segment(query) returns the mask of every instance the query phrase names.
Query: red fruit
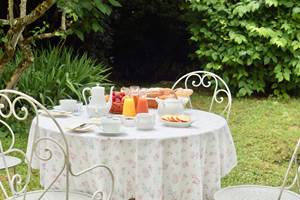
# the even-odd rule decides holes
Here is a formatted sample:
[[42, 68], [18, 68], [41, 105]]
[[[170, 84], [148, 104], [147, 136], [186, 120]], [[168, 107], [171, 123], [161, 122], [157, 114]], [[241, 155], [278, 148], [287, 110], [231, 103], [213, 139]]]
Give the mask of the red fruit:
[[120, 103], [121, 101], [121, 99], [117, 97], [115, 98], [115, 102]]
[[125, 92], [120, 92], [120, 94], [119, 92], [120, 96], [123, 96], [121, 97], [125, 96]]

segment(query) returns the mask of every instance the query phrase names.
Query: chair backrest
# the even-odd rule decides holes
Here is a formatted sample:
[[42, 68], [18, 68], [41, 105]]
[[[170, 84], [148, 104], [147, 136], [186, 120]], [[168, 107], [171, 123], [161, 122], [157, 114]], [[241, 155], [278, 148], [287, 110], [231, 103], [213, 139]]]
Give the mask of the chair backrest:
[[[39, 199], [43, 197], [46, 193], [50, 191], [54, 183], [60, 178], [65, 178], [65, 199], [69, 200], [69, 176], [79, 176], [98, 167], [105, 168], [109, 173], [112, 179], [112, 190], [114, 186], [114, 179], [111, 169], [104, 165], [97, 165], [82, 171], [78, 173], [74, 173], [72, 170], [69, 158], [69, 146], [63, 130], [57, 121], [45, 107], [33, 98], [21, 92], [13, 90], [0, 90], [0, 133], [6, 131], [11, 137], [11, 143], [5, 148], [0, 137], [0, 163], [4, 163], [6, 177], [8, 181], [8, 186], [5, 186], [4, 181], [0, 179], [0, 191], [4, 193], [5, 198], [11, 197], [24, 196], [26, 200], [27, 187], [30, 181], [32, 174], [31, 165], [32, 167], [33, 158], [46, 162], [51, 160], [54, 153], [53, 150], [42, 145], [43, 142], [51, 143], [51, 145], [55, 145], [62, 154], [64, 163], [61, 169], [46, 188], [44, 190]], [[20, 122], [28, 119], [31, 114], [29, 113], [33, 113], [35, 117], [35, 128], [34, 130], [32, 150], [29, 157], [22, 150], [15, 148], [15, 134], [8, 121], [15, 119]], [[38, 136], [40, 114], [42, 111], [55, 125], [59, 133], [59, 139], [45, 136]], [[17, 174], [12, 175], [8, 168], [5, 157], [12, 154], [18, 154], [27, 166], [27, 171], [25, 175]], [[97, 198], [102, 191], [96, 191], [93, 196], [93, 198]], [[108, 195], [108, 199], [110, 199], [112, 191]], [[42, 150], [45, 154], [41, 155]], [[66, 176], [62, 176], [64, 172]]]
[[[279, 195], [277, 200], [281, 200], [283, 193], [284, 190], [286, 189], [290, 189], [296, 186], [298, 191], [296, 192], [300, 193], [300, 168], [299, 163], [300, 161], [298, 160], [299, 154], [300, 143], [300, 139], [299, 138], [295, 148], [291, 158], [289, 162], [289, 164], [285, 174]], [[293, 169], [295, 170], [295, 174], [292, 182], [289, 186], [288, 183], [288, 179]]]
[[[226, 115], [225, 116], [228, 121], [231, 109], [232, 99], [231, 93], [225, 81], [217, 75], [211, 72], [205, 71], [194, 71], [187, 74], [186, 74], [181, 77], [173, 84], [172, 89], [174, 89], [179, 86], [180, 83], [183, 82], [186, 89], [191, 88], [189, 89], [201, 87], [208, 88], [213, 88], [213, 94], [210, 103], [209, 112], [211, 112], [215, 103], [219, 104], [224, 103], [224, 97], [228, 98], [227, 99], [226, 102], [225, 107], [221, 113], [222, 115]], [[191, 108], [193, 108], [192, 107], [191, 99], [189, 103]]]

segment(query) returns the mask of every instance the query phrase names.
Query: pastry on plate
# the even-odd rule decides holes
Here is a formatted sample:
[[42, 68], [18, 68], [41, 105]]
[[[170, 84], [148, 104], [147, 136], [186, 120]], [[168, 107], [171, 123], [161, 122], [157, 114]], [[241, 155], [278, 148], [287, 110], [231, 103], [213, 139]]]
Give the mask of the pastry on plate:
[[147, 97], [153, 99], [148, 99], [148, 104], [149, 108], [157, 108], [157, 106], [158, 106], [156, 101], [155, 98], [165, 99], [170, 98], [176, 98], [176, 95], [174, 91], [170, 88], [149, 88], [147, 92]]
[[189, 97], [193, 94], [193, 90], [191, 89], [177, 88], [175, 90], [175, 94], [179, 97]]
[[192, 121], [191, 120], [190, 116], [186, 115], [163, 115], [162, 117], [161, 115], [161, 120], [172, 122], [184, 123], [188, 122]]

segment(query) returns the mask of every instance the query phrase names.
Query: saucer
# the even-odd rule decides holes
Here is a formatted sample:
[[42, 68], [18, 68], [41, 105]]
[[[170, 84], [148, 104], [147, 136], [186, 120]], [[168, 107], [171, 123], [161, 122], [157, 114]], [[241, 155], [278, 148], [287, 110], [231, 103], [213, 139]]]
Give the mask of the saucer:
[[116, 137], [128, 135], [124, 133], [112, 133], [100, 132], [99, 134], [102, 136], [112, 137]]
[[[55, 110], [48, 110], [48, 112], [49, 112], [51, 116], [56, 117], [68, 117], [72, 116], [72, 113], [70, 112]], [[41, 114], [41, 115], [49, 117], [49, 114], [43, 110], [39, 110], [39, 114]]]
[[121, 128], [120, 131], [116, 132], [107, 132], [103, 131], [103, 130], [101, 127], [98, 133], [103, 136], [115, 137], [127, 135]]

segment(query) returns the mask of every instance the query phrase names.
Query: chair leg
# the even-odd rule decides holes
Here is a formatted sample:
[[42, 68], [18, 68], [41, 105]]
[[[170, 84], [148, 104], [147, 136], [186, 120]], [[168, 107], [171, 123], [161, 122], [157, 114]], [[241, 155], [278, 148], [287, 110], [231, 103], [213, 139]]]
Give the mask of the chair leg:
[[[16, 167], [15, 165], [12, 169], [13, 173], [13, 177], [16, 173]], [[15, 181], [14, 184], [14, 189], [17, 190], [17, 185]]]
[[[13, 177], [16, 173], [16, 166], [12, 168], [12, 175]], [[3, 193], [0, 197], [1, 198], [2, 196], [2, 199], [5, 199], [5, 197]], [[14, 185], [14, 189], [17, 190], [16, 186], [17, 187], [16, 183], [15, 182]], [[8, 181], [8, 177], [4, 178], [7, 180], [5, 181]], [[2, 181], [1, 178], [0, 176], [0, 181]], [[11, 169], [10, 167], [9, 170]]]

